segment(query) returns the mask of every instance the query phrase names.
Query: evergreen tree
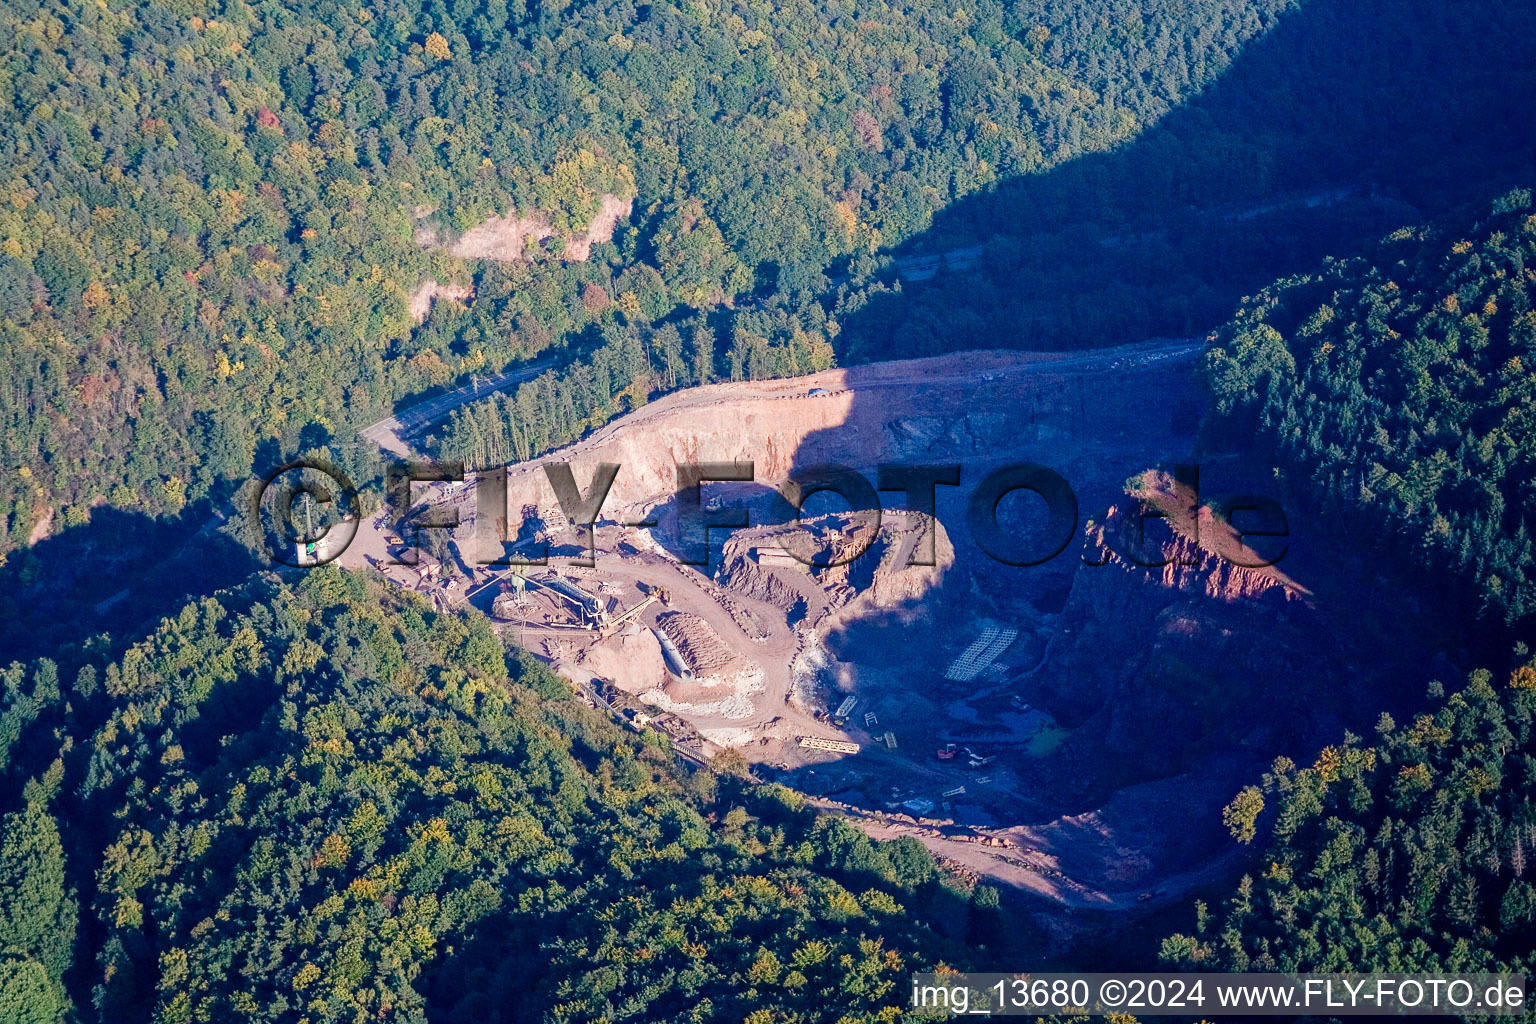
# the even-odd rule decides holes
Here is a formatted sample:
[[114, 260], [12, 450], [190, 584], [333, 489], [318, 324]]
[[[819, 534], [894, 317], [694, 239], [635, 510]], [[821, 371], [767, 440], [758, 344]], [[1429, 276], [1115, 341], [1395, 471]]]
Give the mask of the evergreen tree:
[[29, 785], [27, 807], [0, 820], [0, 1022], [50, 1024], [61, 1017], [67, 1005], [61, 981], [72, 961], [77, 922], [77, 906], [66, 885], [64, 856], [58, 828], [36, 786]]
[[49, 977], [44, 967], [36, 961], [14, 953], [0, 950], [0, 1024], [55, 1024], [63, 1018], [67, 1005], [60, 989]]
[[43, 965], [51, 979], [58, 981], [71, 964], [76, 928], [77, 906], [66, 885], [64, 856], [57, 824], [40, 801], [30, 801], [24, 810], [7, 815], [0, 823], [0, 947], [19, 952]]

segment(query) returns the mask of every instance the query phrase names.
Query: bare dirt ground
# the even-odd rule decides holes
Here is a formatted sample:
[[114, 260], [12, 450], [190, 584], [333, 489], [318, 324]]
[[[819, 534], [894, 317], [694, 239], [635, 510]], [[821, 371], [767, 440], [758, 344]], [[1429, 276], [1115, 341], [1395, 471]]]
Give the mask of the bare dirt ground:
[[[1028, 687], [1072, 686], [1071, 659], [1094, 625], [1039, 606], [1051, 590], [1080, 589], [1073, 552], [1033, 577], [999, 570], [969, 540], [958, 498], [941, 500], [939, 521], [888, 512], [879, 543], [849, 566], [813, 569], [783, 559], [769, 526], [739, 532], [712, 550], [709, 566], [684, 565], [677, 559], [675, 467], [689, 461], [753, 461], [754, 482], [704, 485], [715, 503], [746, 506], [759, 524], [775, 488], [794, 466], [834, 461], [868, 471], [881, 462], [960, 462], [970, 482], [997, 464], [1029, 459], [1047, 463], [1089, 494], [1095, 486], [1122, 498], [1127, 477], [1178, 454], [1168, 410], [1191, 395], [1196, 341], [1175, 340], [1070, 355], [984, 352], [831, 371], [793, 380], [720, 384], [666, 396], [539, 462], [508, 467], [508, 535], [549, 541], [555, 554], [548, 569], [480, 565], [472, 488], [420, 487], [423, 501], [458, 507], [462, 523], [447, 573], [427, 559], [415, 569], [385, 564], [401, 548], [383, 520], [365, 524], [342, 563], [374, 566], [442, 606], [470, 603], [492, 614], [509, 637], [547, 660], [596, 702], [670, 735], [677, 749], [700, 760], [727, 748], [880, 836], [911, 834], [954, 863], [1066, 906], [1117, 910], [1162, 902], [1220, 871], [1227, 853], [1205, 850], [1173, 822], [1181, 815], [1211, 817], [1245, 763], [1145, 780], [1076, 800], [1052, 791], [1093, 744], [1093, 736], [1020, 699]], [[587, 540], [567, 525], [541, 467], [547, 461], [570, 462], [582, 487], [598, 461], [622, 466], [595, 532], [595, 568], [568, 565]], [[1219, 578], [1213, 602], [1261, 600], [1274, 586], [1228, 575]], [[958, 659], [994, 635], [1007, 637], [991, 663], [950, 680]], [[939, 565], [909, 568], [905, 562], [925, 524], [938, 532]], [[806, 524], [828, 545], [850, 536], [847, 517], [832, 511]], [[1147, 586], [1176, 593], [1200, 588], [1177, 574], [1147, 574]], [[1133, 585], [1106, 574], [1093, 582], [1113, 605]], [[690, 666], [655, 666], [664, 636]], [[1101, 525], [1084, 533], [1085, 552], [1105, 534]], [[802, 745], [805, 740], [846, 745], [829, 751]], [[667, 624], [692, 623], [699, 642]], [[554, 592], [569, 585], [591, 606]], [[622, 526], [654, 513], [655, 527]]]
[[617, 224], [631, 215], [634, 200], [623, 200], [613, 194], [606, 194], [601, 197], [599, 210], [590, 223], [585, 233], [568, 240], [564, 255], [566, 259], [584, 262], [589, 259], [592, 245], [605, 244], [612, 240]]
[[[536, 211], [521, 215], [513, 211], [502, 217], [493, 217], [467, 231], [448, 247], [449, 254], [462, 259], [488, 259], [506, 262], [525, 259], [530, 241], [538, 243], [557, 234], [544, 215]], [[633, 202], [606, 193], [600, 199], [599, 208], [585, 231], [566, 238], [562, 258], [571, 261], [587, 261], [593, 245], [610, 241], [618, 221], [629, 217]], [[435, 235], [424, 238], [429, 244], [436, 242]]]
[[[416, 432], [444, 417], [457, 406], [531, 378], [550, 364], [544, 360], [480, 381], [422, 402], [362, 429], [361, 436], [393, 454], [404, 456], [412, 455], [410, 438]], [[536, 212], [521, 216], [514, 211], [503, 217], [493, 217], [464, 233], [448, 247], [449, 254], [462, 259], [520, 260], [526, 257], [530, 240], [537, 243], [556, 234], [545, 216]], [[600, 197], [599, 208], [585, 230], [566, 239], [561, 259], [584, 262], [589, 259], [593, 245], [610, 242], [619, 222], [631, 216], [633, 200], [606, 193]], [[470, 301], [475, 296], [472, 285], [444, 284], [430, 278], [416, 287], [407, 297], [407, 308], [415, 324], [424, 324], [436, 300]], [[418, 245], [439, 246], [437, 231], [423, 226], [416, 235]], [[434, 208], [423, 206], [415, 210], [418, 220], [431, 214]]]
[[419, 325], [425, 321], [430, 312], [435, 301], [444, 298], [459, 301], [464, 301], [472, 298], [474, 293], [473, 287], [468, 285], [440, 284], [434, 279], [429, 279], [421, 284], [408, 298], [408, 309], [413, 321]]
[[54, 509], [50, 506], [44, 509], [42, 513], [34, 524], [28, 536], [28, 545], [35, 545], [39, 543], [49, 535], [54, 514]]

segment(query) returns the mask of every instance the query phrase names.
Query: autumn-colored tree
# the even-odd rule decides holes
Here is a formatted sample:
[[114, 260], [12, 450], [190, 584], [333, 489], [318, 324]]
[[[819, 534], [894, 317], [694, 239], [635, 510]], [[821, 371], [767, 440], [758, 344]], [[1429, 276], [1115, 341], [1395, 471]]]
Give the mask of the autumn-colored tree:
[[582, 304], [587, 313], [594, 316], [600, 315], [608, 309], [611, 303], [607, 292], [600, 286], [592, 282], [587, 282], [584, 286], [582, 292]]
[[1265, 802], [1263, 792], [1256, 786], [1246, 786], [1223, 808], [1222, 819], [1224, 824], [1238, 841], [1245, 844], [1252, 842], [1256, 836], [1256, 827], [1257, 819], [1264, 810]]

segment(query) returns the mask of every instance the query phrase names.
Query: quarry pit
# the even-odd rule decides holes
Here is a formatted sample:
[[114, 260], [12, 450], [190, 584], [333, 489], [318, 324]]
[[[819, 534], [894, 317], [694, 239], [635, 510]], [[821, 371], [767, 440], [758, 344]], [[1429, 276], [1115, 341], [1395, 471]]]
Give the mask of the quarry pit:
[[[1278, 570], [1237, 568], [1217, 557], [1209, 509], [1133, 539], [1140, 502], [1178, 503], [1162, 468], [1193, 459], [1198, 341], [1179, 339], [1069, 355], [983, 352], [830, 371], [792, 380], [711, 385], [660, 398], [540, 461], [507, 467], [506, 554], [548, 550], [544, 566], [483, 565], [474, 483], [416, 485], [424, 504], [457, 508], [461, 523], [442, 563], [423, 553], [414, 568], [389, 563], [404, 551], [395, 524], [376, 518], [342, 556], [343, 565], [371, 566], [443, 607], [468, 603], [487, 613], [508, 638], [546, 661], [588, 700], [701, 764], [732, 756], [761, 779], [779, 781], [882, 838], [912, 834], [951, 865], [1043, 897], [1046, 907], [1121, 911], [1168, 902], [1219, 872], [1231, 852], [1220, 825], [1220, 807], [1261, 765], [1250, 751], [1284, 749], [1290, 728], [1262, 709], [1291, 674], [1320, 669], [1313, 595]], [[968, 488], [995, 467], [1022, 460], [1045, 464], [1071, 483], [1080, 510], [1074, 539], [1056, 559], [1028, 568], [1001, 564], [976, 547], [965, 520]], [[875, 477], [878, 464], [960, 464], [961, 486], [938, 488], [934, 517], [903, 505], [901, 492], [882, 492], [878, 519], [825, 493], [809, 499], [799, 524], [774, 519], [780, 487], [797, 468], [832, 463]], [[702, 484], [704, 509], [745, 511], [749, 527], [710, 531], [707, 564], [684, 564], [676, 466], [691, 462], [753, 464], [752, 480]], [[593, 530], [575, 527], [560, 508], [542, 465], [567, 461], [584, 489], [599, 462], [621, 466]], [[1044, 512], [1025, 495], [1004, 499], [997, 514], [1025, 534], [1042, 528]], [[1335, 724], [1342, 711], [1317, 702], [1293, 709], [1302, 732]], [[818, 553], [810, 566], [784, 549], [792, 531]], [[933, 565], [910, 564], [925, 536], [932, 537]], [[1149, 545], [1163, 559], [1123, 557]]]

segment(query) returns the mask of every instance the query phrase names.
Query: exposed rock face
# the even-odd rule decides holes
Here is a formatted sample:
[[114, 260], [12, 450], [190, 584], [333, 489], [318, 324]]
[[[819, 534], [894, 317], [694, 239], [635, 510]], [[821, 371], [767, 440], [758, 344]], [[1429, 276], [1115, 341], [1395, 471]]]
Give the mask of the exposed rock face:
[[1015, 446], [1022, 442], [1034, 442], [1063, 436], [1067, 432], [1062, 424], [1070, 421], [1072, 409], [1064, 400], [1047, 395], [1031, 396], [1027, 405], [1002, 411], [971, 411], [957, 417], [909, 416], [892, 419], [885, 427], [891, 444], [913, 455], [948, 455], [981, 453], [999, 447]]
[[1144, 562], [1167, 561], [1163, 566], [1146, 567], [1134, 564], [1127, 556], [1139, 553], [1135, 512], [1111, 508], [1105, 521], [1086, 528], [1085, 561], [1104, 562], [1149, 578], [1146, 582], [1172, 592], [1199, 593], [1226, 602], [1263, 600], [1283, 603], [1309, 603], [1310, 593], [1274, 567], [1250, 568], [1243, 564], [1263, 561], [1253, 552], [1230, 560], [1222, 553], [1243, 555], [1230, 527], [1215, 520], [1208, 508], [1199, 508], [1199, 540], [1178, 531], [1151, 555], [1139, 554]]
[[[837, 615], [841, 620], [850, 620], [878, 611], [890, 610], [919, 601], [938, 587], [955, 560], [954, 550], [943, 524], [935, 519], [915, 514], [887, 514], [876, 541], [866, 553], [846, 568], [846, 583], [855, 592]], [[922, 532], [934, 531], [934, 566], [908, 565]]]
[[[729, 397], [731, 385], [695, 389], [686, 408], [676, 395], [667, 397], [585, 440], [552, 456], [573, 463], [580, 485], [586, 487], [591, 466], [599, 462], [619, 463], [622, 468], [602, 509], [618, 521], [638, 519], [640, 511], [672, 497], [677, 487], [677, 466], [687, 463], [730, 461], [753, 462], [757, 480], [765, 483], [783, 479], [795, 463], [796, 454], [807, 437], [819, 433], [829, 437], [838, 434], [849, 413], [851, 398], [835, 395], [824, 398], [804, 398], [804, 384], [797, 389], [802, 397], [781, 402]], [[509, 507], [514, 511], [528, 504], [540, 508], [553, 507], [553, 495], [539, 461], [515, 466], [509, 474]], [[702, 400], [716, 393], [724, 400], [717, 403]]]
[[541, 215], [517, 216], [514, 212], [502, 217], [493, 217], [466, 232], [449, 247], [450, 254], [461, 259], [488, 259], [505, 262], [520, 260], [527, 256], [528, 240], [540, 242], [554, 234], [553, 229]]
[[[1031, 697], [1076, 731], [1068, 747], [1080, 747], [1082, 788], [1117, 788], [1136, 780], [1105, 773], [1104, 747], [1137, 754], [1136, 769], [1142, 779], [1170, 776], [1189, 769], [1213, 748], [1229, 747], [1234, 735], [1271, 732], [1264, 746], [1275, 750], [1282, 736], [1296, 730], [1322, 709], [1297, 702], [1293, 679], [1329, 673], [1329, 653], [1307, 590], [1275, 568], [1251, 569], [1229, 563], [1215, 549], [1227, 550], [1223, 527], [1202, 510], [1199, 543], [1183, 532], [1138, 550], [1136, 518], [1130, 504], [1086, 529], [1083, 562], [1076, 571], [1061, 619], [1063, 641], [1047, 670], [1031, 682]], [[1130, 559], [1133, 554], [1143, 562], [1168, 562], [1147, 568]]]
[[[513, 211], [502, 217], [493, 217], [466, 232], [448, 248], [451, 255], [464, 259], [488, 259], [507, 262], [525, 259], [530, 242], [538, 243], [557, 235], [547, 218], [536, 210], [520, 217]], [[601, 197], [599, 209], [585, 231], [575, 236], [566, 238], [562, 257], [567, 260], [584, 261], [589, 259], [592, 245], [611, 241], [617, 223], [631, 214], [633, 201], [606, 194]], [[431, 245], [432, 236], [423, 236]]]

